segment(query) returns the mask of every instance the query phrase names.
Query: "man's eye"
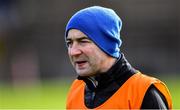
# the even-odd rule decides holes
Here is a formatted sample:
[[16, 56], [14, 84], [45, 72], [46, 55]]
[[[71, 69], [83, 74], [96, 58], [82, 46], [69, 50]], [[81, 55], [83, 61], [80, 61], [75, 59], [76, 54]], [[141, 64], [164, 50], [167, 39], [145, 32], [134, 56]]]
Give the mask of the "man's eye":
[[83, 40], [80, 42], [85, 43], [90, 43], [90, 41], [88, 40]]
[[81, 43], [88, 43], [88, 41], [81, 41]]
[[66, 43], [69, 48], [72, 44], [72, 42], [68, 41]]

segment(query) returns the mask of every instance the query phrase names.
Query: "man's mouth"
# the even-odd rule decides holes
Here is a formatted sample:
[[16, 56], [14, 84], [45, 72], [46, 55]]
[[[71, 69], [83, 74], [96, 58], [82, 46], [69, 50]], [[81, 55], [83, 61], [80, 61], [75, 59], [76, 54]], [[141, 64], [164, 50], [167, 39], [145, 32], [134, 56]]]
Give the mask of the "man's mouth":
[[80, 67], [81, 67], [87, 63], [87, 61], [76, 61], [75, 64], [76, 64]]

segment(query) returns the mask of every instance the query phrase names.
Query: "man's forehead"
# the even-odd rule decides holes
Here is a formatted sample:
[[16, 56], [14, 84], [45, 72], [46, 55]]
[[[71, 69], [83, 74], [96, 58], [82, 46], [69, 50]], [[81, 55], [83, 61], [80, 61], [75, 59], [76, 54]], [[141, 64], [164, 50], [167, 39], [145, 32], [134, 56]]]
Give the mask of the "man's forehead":
[[80, 30], [74, 29], [70, 29], [72, 30], [69, 30], [67, 37], [67, 39], [75, 39], [88, 38], [87, 35], [86, 35], [82, 32]]

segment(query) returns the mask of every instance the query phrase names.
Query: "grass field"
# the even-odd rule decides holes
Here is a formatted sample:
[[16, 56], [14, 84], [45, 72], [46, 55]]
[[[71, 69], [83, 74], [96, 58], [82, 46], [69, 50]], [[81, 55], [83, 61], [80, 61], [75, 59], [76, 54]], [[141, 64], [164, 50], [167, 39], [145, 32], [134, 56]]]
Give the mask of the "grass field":
[[[65, 107], [65, 105], [66, 95], [70, 85], [70, 82], [66, 81], [62, 81], [54, 82], [50, 81], [52, 82], [45, 82], [38, 85], [35, 85], [12, 87], [8, 85], [0, 85], [0, 109], [64, 109]], [[180, 90], [179, 83], [180, 85], [180, 80], [176, 79], [170, 79], [166, 80], [166, 84], [167, 84], [170, 90], [172, 96], [173, 102], [173, 108], [180, 108]]]
[[49, 82], [44, 82], [40, 84], [36, 85], [30, 85], [26, 86], [22, 85], [17, 87], [13, 87], [6, 85], [1, 85], [0, 88], [0, 109], [40, 109], [64, 109], [65, 107], [65, 101], [67, 92], [69, 88], [70, 82], [66, 81], [52, 82], [47, 81]]
[[165, 79], [163, 81], [165, 82], [170, 91], [172, 98], [173, 104], [173, 108], [176, 109], [180, 109], [180, 79], [178, 75], [177, 77], [171, 78], [172, 77], [167, 78], [169, 77], [163, 78], [161, 79]]

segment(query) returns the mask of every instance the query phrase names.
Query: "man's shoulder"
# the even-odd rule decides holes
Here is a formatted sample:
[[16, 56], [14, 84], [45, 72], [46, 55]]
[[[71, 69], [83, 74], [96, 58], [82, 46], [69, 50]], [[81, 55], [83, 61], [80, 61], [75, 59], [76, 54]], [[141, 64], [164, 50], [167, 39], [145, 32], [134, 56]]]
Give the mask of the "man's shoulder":
[[148, 89], [144, 97], [143, 102], [141, 108], [144, 109], [151, 109], [149, 108], [153, 109], [151, 108], [156, 109], [166, 109], [168, 108], [168, 104], [166, 99], [164, 95], [153, 85], [151, 85]]
[[79, 87], [85, 84], [82, 80], [75, 79], [72, 84], [71, 87], [72, 89], [75, 88]]

